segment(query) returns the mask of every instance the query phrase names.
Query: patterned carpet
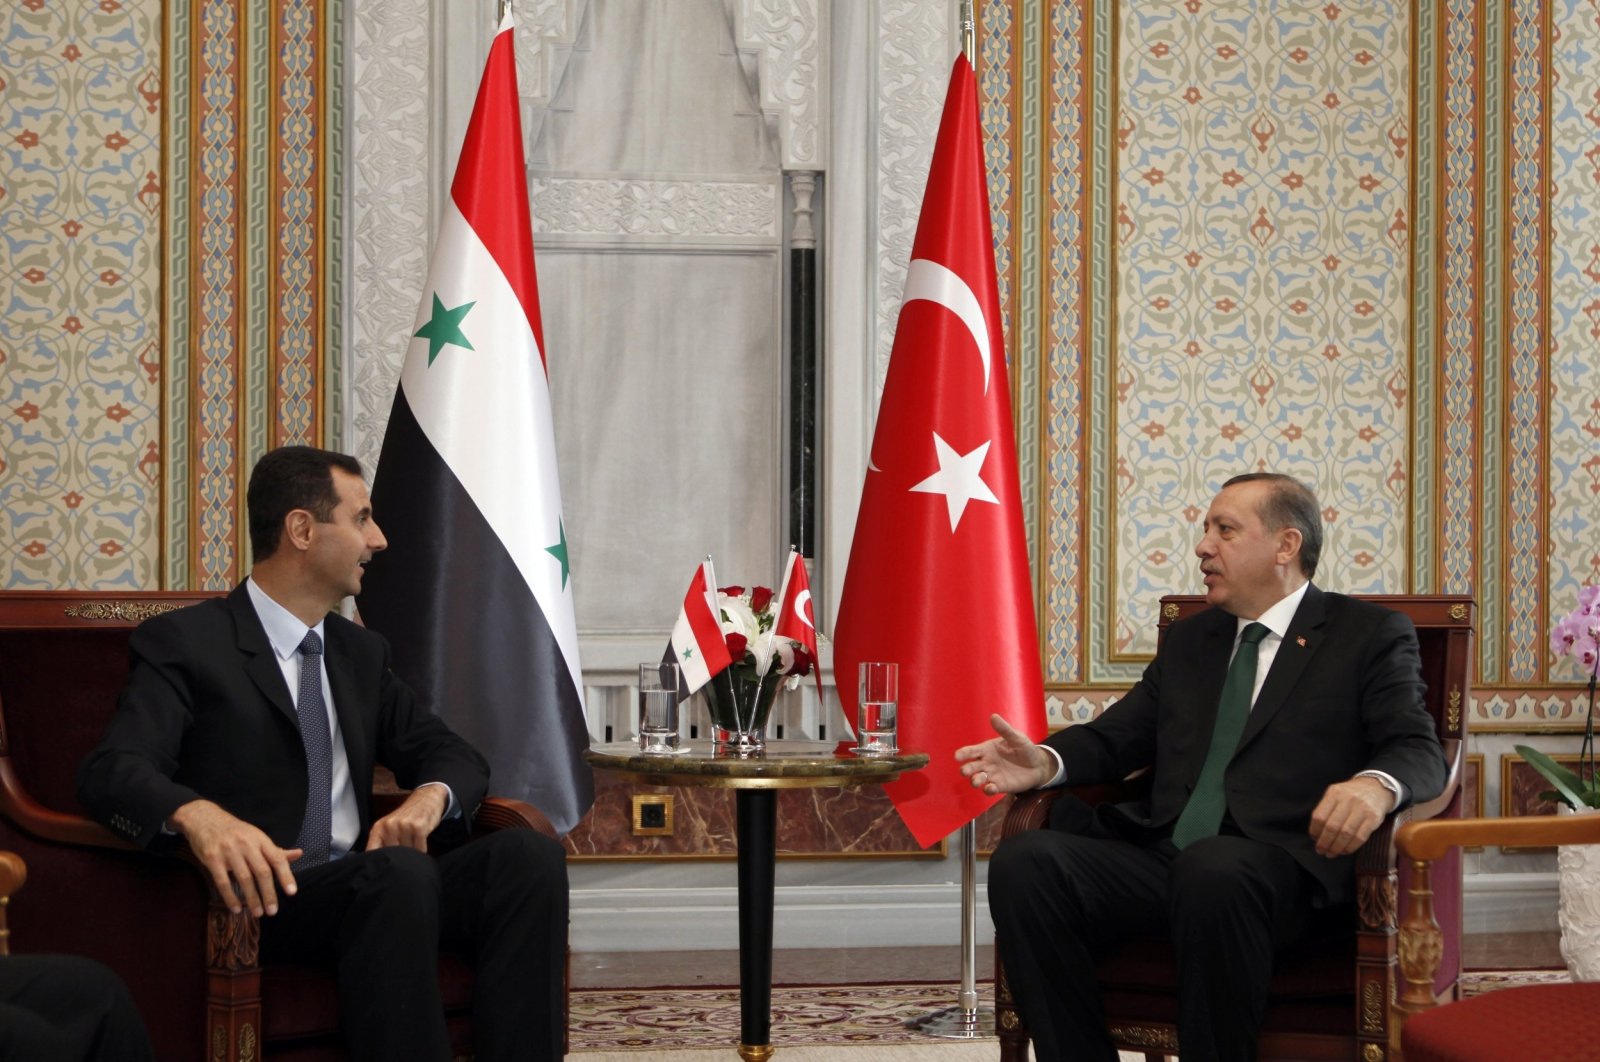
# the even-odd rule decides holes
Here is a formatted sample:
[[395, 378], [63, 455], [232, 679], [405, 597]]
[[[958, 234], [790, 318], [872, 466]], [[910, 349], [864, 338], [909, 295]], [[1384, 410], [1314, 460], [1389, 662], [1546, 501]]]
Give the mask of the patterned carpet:
[[[773, 988], [771, 1042], [778, 1047], [820, 1049], [847, 1045], [884, 1048], [881, 1058], [922, 1058], [960, 1062], [965, 1059], [998, 1057], [994, 1040], [967, 1042], [967, 1051], [904, 1028], [906, 1019], [953, 1006], [959, 986], [954, 981], [915, 984], [786, 986]], [[578, 989], [572, 992], [570, 1051], [591, 1055], [630, 1052], [644, 1051], [687, 1052], [693, 1049], [726, 1049], [739, 1041], [739, 1001], [737, 988]], [[1461, 980], [1464, 997], [1512, 985], [1565, 982], [1569, 977], [1564, 970], [1468, 971]], [[993, 1009], [993, 984], [979, 984], [981, 1006]], [[805, 1062], [811, 1055], [792, 1050], [783, 1055], [795, 1062]], [[663, 1062], [681, 1062], [676, 1054], [660, 1056]]]
[[1529, 969], [1494, 971], [1467, 971], [1461, 977], [1461, 988], [1463, 998], [1504, 987], [1540, 984], [1555, 984], [1568, 982], [1570, 978], [1567, 970]]
[[[738, 990], [734, 988], [654, 988], [650, 989], [582, 989], [572, 992], [570, 1051], [585, 1052], [725, 1046], [739, 1042]], [[927, 1037], [902, 1027], [905, 1019], [954, 1005], [959, 985], [953, 981], [921, 984], [786, 986], [774, 988], [771, 1042], [775, 1045], [929, 1044]], [[979, 984], [981, 1006], [992, 1008], [993, 984]]]

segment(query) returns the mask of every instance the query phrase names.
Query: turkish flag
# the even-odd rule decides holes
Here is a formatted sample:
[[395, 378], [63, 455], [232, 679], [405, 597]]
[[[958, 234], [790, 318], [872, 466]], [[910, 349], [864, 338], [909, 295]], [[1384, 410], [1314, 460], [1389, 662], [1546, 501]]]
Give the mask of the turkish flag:
[[810, 656], [820, 698], [822, 694], [821, 668], [815, 626], [812, 598], [804, 559], [799, 552], [791, 548], [778, 598], [779, 606], [772, 633], [799, 642]]
[[1027, 558], [974, 72], [964, 56], [955, 61], [934, 152], [877, 421], [835, 632], [835, 673], [842, 702], [851, 720], [855, 719], [857, 665], [864, 660], [899, 663], [898, 743], [903, 750], [928, 752], [930, 764], [885, 787], [909, 829], [923, 847], [942, 839], [995, 803], [960, 776], [953, 751], [993, 736], [988, 716], [996, 711], [1037, 741], [1046, 734], [1040, 654]]

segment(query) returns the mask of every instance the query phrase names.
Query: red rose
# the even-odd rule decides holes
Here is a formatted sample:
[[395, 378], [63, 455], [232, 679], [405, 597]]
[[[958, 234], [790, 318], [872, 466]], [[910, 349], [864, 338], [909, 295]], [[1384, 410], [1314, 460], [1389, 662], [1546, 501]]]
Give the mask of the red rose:
[[808, 650], [798, 644], [793, 647], [794, 662], [788, 673], [792, 675], [803, 676], [810, 674], [815, 662]]
[[731, 656], [736, 663], [742, 660], [747, 648], [748, 640], [744, 635], [736, 633], [728, 633], [725, 638], [727, 647]]
[[765, 611], [770, 604], [775, 592], [770, 588], [762, 586], [754, 586], [751, 592], [751, 608], [758, 613]]
[[724, 595], [731, 597], [740, 597], [745, 589], [737, 584], [718, 588], [718, 593]]

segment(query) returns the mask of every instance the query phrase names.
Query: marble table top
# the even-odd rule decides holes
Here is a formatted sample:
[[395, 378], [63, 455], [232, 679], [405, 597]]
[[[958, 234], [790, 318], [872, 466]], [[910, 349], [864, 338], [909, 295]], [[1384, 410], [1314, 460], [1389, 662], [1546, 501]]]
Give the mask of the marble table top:
[[714, 756], [711, 741], [684, 741], [685, 752], [674, 755], [641, 753], [636, 741], [615, 742], [591, 746], [585, 757], [592, 766], [644, 784], [736, 788], [795, 788], [876, 784], [894, 780], [904, 771], [920, 769], [928, 763], [928, 753], [903, 751], [890, 755], [856, 756], [847, 744], [792, 740], [769, 740], [763, 755], [749, 758]]

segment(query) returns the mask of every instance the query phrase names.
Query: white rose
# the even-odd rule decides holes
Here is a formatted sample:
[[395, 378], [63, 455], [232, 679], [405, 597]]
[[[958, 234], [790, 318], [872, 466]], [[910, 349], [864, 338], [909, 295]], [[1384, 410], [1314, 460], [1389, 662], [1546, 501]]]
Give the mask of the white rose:
[[748, 603], [741, 597], [718, 596], [721, 613], [720, 627], [724, 634], [735, 633], [744, 636], [752, 649], [759, 633], [759, 623]]

